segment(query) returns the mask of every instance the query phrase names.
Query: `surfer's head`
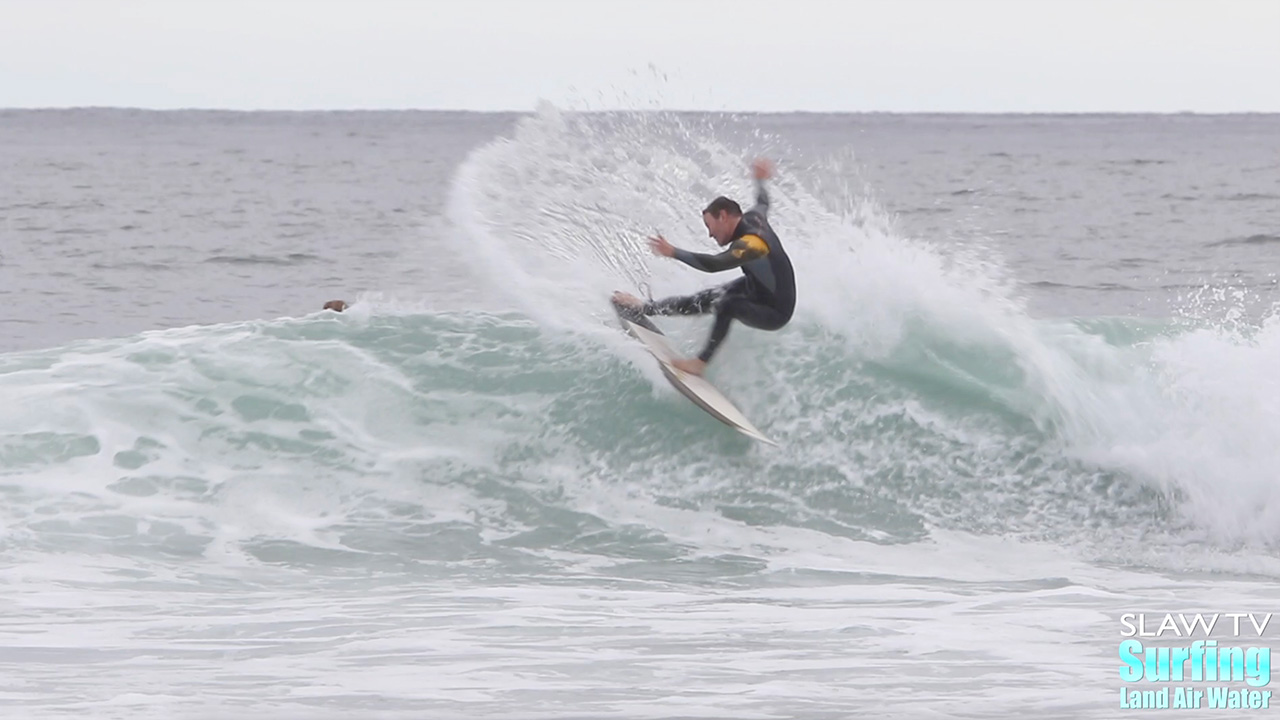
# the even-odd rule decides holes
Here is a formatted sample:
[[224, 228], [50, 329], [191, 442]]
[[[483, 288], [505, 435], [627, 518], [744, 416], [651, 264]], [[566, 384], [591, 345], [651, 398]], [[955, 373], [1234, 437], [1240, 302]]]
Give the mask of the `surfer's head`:
[[733, 234], [742, 216], [742, 211], [738, 203], [724, 196], [720, 196], [714, 199], [703, 211], [703, 219], [711, 237], [715, 239], [719, 245], [724, 246], [731, 242]]

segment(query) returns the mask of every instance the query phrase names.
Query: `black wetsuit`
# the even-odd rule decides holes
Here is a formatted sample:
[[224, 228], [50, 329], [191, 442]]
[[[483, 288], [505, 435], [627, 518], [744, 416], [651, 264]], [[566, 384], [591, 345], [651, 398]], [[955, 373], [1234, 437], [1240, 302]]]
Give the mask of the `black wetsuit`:
[[773, 331], [785, 326], [791, 320], [796, 300], [794, 273], [791, 263], [778, 237], [767, 222], [769, 199], [763, 184], [759, 182], [756, 206], [743, 214], [725, 251], [715, 255], [700, 254], [677, 249], [674, 258], [705, 272], [719, 272], [741, 266], [744, 277], [719, 287], [709, 289], [690, 296], [673, 297], [646, 303], [643, 310], [645, 315], [695, 315], [715, 311], [714, 327], [705, 347], [698, 357], [708, 363], [727, 335], [731, 321], [735, 319], [750, 327]]

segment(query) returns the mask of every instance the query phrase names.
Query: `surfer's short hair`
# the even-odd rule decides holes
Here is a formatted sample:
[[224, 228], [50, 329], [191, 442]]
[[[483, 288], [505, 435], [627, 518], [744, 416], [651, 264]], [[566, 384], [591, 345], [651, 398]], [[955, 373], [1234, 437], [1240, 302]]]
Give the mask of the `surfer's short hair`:
[[742, 216], [742, 211], [740, 205], [735, 201], [724, 196], [720, 196], [711, 201], [703, 211], [703, 214], [710, 214], [714, 217], [718, 217], [722, 212], [728, 212], [735, 216]]

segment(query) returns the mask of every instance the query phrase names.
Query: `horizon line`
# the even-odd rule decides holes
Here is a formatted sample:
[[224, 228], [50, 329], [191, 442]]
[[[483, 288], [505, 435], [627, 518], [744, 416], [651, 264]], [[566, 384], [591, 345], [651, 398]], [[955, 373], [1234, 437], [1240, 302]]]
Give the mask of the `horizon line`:
[[[1241, 110], [1219, 111], [1187, 110], [931, 110], [754, 110], [667, 108], [610, 108], [576, 109], [553, 106], [557, 111], [580, 114], [629, 113], [659, 113], [775, 116], [780, 115], [883, 115], [1068, 116], [1124, 115], [1131, 116], [1220, 116], [1243, 115], [1280, 115], [1280, 110]], [[538, 109], [489, 109], [402, 107], [263, 108], [238, 108], [205, 106], [153, 107], [129, 105], [35, 105], [29, 106], [0, 106], [0, 112], [47, 112], [97, 110], [159, 113], [182, 112], [211, 112], [248, 114], [257, 113], [421, 113], [499, 115], [537, 115]]]

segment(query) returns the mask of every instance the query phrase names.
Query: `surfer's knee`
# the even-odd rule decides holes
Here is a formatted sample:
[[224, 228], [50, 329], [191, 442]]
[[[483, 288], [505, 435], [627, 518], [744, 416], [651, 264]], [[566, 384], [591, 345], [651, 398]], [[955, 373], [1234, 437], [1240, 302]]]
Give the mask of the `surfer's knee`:
[[724, 310], [726, 314], [744, 324], [755, 329], [767, 331], [776, 331], [788, 324], [790, 320], [790, 314], [781, 311], [771, 305], [746, 298], [739, 297], [734, 299], [732, 304], [726, 304]]

